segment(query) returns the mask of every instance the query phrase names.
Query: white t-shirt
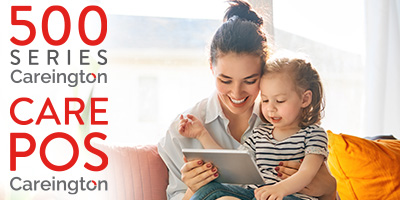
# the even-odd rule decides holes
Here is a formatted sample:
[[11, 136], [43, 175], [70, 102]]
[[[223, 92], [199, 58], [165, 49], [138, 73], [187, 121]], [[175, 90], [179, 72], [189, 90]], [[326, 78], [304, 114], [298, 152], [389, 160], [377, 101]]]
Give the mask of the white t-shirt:
[[[249, 120], [249, 126], [242, 136], [240, 143], [238, 142], [232, 137], [228, 128], [229, 121], [225, 116], [223, 112], [216, 91], [210, 97], [203, 100], [190, 109], [181, 114], [192, 114], [200, 120], [217, 143], [222, 147], [226, 149], [237, 149], [251, 135], [254, 128], [262, 124], [262, 122], [259, 117], [259, 103], [257, 100], [253, 107], [253, 112]], [[167, 198], [173, 200], [182, 199], [188, 187], [181, 181], [181, 175], [180, 170], [184, 163], [182, 151], [183, 148], [203, 148], [201, 144], [197, 139], [187, 138], [179, 134], [178, 130], [179, 118], [179, 114], [174, 120], [168, 130], [165, 137], [162, 138], [158, 144], [158, 151], [161, 157], [167, 166], [169, 171], [169, 184], [167, 190]]]

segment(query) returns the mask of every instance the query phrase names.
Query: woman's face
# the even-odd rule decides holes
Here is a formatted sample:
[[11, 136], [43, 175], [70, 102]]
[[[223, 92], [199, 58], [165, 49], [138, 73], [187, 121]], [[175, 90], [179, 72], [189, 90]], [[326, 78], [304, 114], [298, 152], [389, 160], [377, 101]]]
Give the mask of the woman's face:
[[261, 72], [261, 61], [260, 57], [254, 55], [246, 54], [229, 53], [216, 59], [217, 63], [211, 68], [216, 79], [216, 85], [219, 99], [223, 110], [225, 114], [230, 114], [226, 112], [234, 114], [241, 114], [252, 110], [255, 100], [259, 92], [259, 83]]

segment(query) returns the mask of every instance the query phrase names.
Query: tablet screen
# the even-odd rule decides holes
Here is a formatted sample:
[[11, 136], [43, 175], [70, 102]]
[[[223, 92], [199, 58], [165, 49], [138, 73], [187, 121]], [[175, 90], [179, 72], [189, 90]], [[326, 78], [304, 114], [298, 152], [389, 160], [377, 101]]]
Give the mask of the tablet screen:
[[237, 150], [215, 149], [182, 149], [182, 151], [188, 161], [197, 159], [201, 159], [205, 162], [210, 162], [218, 168], [219, 177], [215, 180], [222, 183], [241, 184], [263, 184], [264, 182], [262, 177], [250, 153], [245, 150]]

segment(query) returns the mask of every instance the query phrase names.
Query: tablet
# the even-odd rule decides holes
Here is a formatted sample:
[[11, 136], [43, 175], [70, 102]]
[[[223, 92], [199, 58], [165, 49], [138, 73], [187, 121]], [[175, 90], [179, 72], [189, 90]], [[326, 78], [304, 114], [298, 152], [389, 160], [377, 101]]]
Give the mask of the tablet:
[[182, 149], [182, 151], [188, 161], [197, 159], [201, 159], [205, 162], [212, 162], [218, 169], [219, 177], [215, 180], [221, 183], [242, 184], [263, 184], [264, 182], [262, 177], [253, 159], [251, 154], [245, 150], [238, 150], [216, 149]]

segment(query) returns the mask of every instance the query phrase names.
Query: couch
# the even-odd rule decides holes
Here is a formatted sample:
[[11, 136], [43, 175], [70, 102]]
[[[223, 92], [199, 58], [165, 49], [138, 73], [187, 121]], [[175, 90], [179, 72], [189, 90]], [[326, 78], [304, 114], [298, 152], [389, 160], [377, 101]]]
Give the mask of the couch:
[[[329, 142], [329, 152], [328, 165], [337, 182], [337, 188], [342, 200], [353, 199], [359, 199], [363, 200], [370, 199], [400, 199], [400, 140], [371, 140], [343, 134], [335, 134], [328, 130]], [[109, 157], [109, 178], [117, 186], [115, 191], [106, 199], [131, 200], [161, 200], [166, 199], [166, 189], [168, 182], [168, 170], [158, 154], [156, 145], [145, 145], [147, 146], [125, 147], [108, 147], [105, 150]]]
[[158, 154], [156, 145], [143, 145], [145, 146], [123, 147], [117, 147], [103, 146], [99, 147], [108, 155], [109, 160], [109, 164], [106, 170], [106, 178], [110, 183], [110, 190], [107, 194], [108, 196], [104, 199], [129, 200], [166, 200], [166, 190], [168, 183], [168, 171], [166, 166]]

